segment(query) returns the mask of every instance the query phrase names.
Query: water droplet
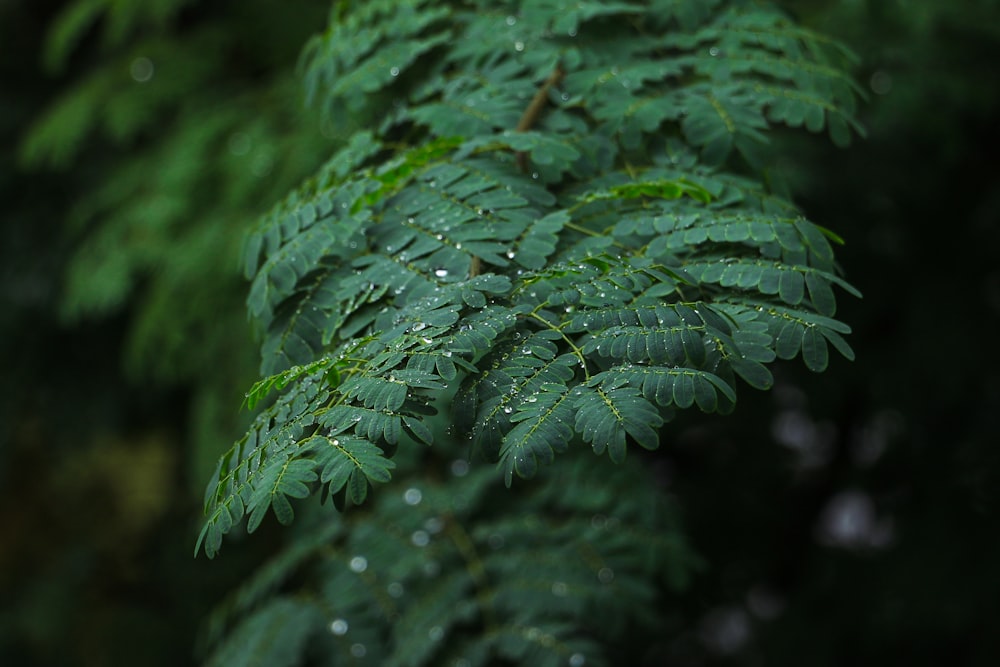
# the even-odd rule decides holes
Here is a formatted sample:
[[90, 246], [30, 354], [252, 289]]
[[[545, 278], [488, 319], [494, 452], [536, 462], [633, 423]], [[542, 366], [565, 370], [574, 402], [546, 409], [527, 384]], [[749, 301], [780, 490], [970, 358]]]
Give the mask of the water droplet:
[[512, 413], [513, 412], [513, 408], [511, 406], [507, 406], [503, 408], [503, 412], [508, 415]]
[[130, 66], [130, 75], [137, 83], [145, 83], [151, 80], [154, 74], [154, 66], [152, 61], [147, 57], [140, 57], [133, 60]]
[[886, 95], [891, 91], [893, 83], [891, 75], [883, 70], [877, 70], [872, 75], [869, 82], [870, 87], [872, 91], [879, 95]]
[[415, 546], [420, 547], [424, 547], [428, 545], [430, 540], [430, 535], [426, 531], [422, 530], [417, 530], [412, 533], [411, 537], [411, 541]]
[[448, 358], [452, 357], [453, 354], [452, 351], [448, 350], [443, 353], [443, 356]]
[[469, 466], [468, 462], [462, 459], [456, 459], [451, 464], [450, 468], [452, 476], [459, 477], [463, 477], [469, 473]]
[[422, 499], [422, 493], [419, 488], [411, 487], [404, 492], [403, 497], [405, 503], [412, 506], [418, 505]]
[[552, 584], [551, 588], [553, 595], [559, 597], [563, 597], [567, 595], [568, 591], [568, 587], [566, 583], [557, 581]]
[[709, 49], [709, 52], [710, 56], [714, 57], [719, 55], [720, 51], [721, 50], [717, 47], [714, 46]]
[[580, 653], [575, 653], [570, 656], [568, 663], [571, 667], [584, 667], [586, 660], [584, 655]]
[[398, 582], [393, 582], [388, 585], [387, 590], [388, 595], [393, 598], [400, 598], [404, 593], [404, 588], [402, 584]]
[[356, 643], [351, 646], [350, 651], [352, 656], [356, 658], [361, 658], [365, 656], [367, 652], [366, 647], [362, 644]]
[[461, 244], [460, 242], [455, 244], [455, 248], [459, 250], [462, 248], [462, 242]]
[[521, 41], [516, 41], [514, 45], [515, 50], [519, 52], [523, 51], [525, 47], [524, 43]]
[[330, 626], [330, 633], [340, 636], [344, 635], [348, 631], [349, 627], [348, 623], [343, 619], [337, 619], [331, 622]]
[[506, 256], [510, 259], [514, 259], [516, 255], [516, 254], [513, 250], [506, 252]]
[[529, 403], [533, 403], [538, 401], [537, 396], [532, 395], [532, 396], [527, 397], [526, 402]]
[[567, 30], [567, 35], [570, 37], [575, 37], [577, 34], [577, 29], [576, 27], [572, 27]]
[[411, 328], [412, 331], [415, 332], [421, 331], [427, 327], [427, 324], [423, 322], [416, 322]]
[[516, 17], [512, 15], [506, 17], [506, 25], [511, 26], [515, 25], [517, 21]]
[[532, 172], [531, 177], [533, 179], [538, 179], [539, 177], [539, 176], [538, 172]]
[[612, 582], [614, 578], [614, 574], [613, 570], [607, 567], [603, 567], [598, 571], [597, 576], [600, 582], [604, 584], [608, 584]]
[[361, 573], [365, 571], [368, 567], [368, 563], [366, 558], [362, 556], [354, 556], [350, 561], [349, 566], [352, 571], [356, 573]]
[[428, 637], [433, 641], [438, 641], [442, 639], [444, 635], [444, 630], [439, 626], [433, 626], [428, 632]]
[[391, 67], [390, 70], [390, 76], [395, 77], [399, 75], [400, 71], [398, 67]]
[[235, 132], [228, 138], [228, 149], [233, 155], [240, 156], [248, 155], [252, 147], [252, 139], [246, 132]]
[[489, 535], [488, 544], [491, 549], [495, 550], [499, 550], [504, 546], [505, 540], [503, 536], [497, 533]]
[[434, 271], [435, 276], [442, 278], [447, 277], [449, 272], [445, 269], [441, 268], [443, 269], [438, 269]]
[[427, 531], [431, 534], [436, 534], [441, 532], [444, 527], [444, 521], [439, 517], [431, 517], [426, 520], [424, 525]]

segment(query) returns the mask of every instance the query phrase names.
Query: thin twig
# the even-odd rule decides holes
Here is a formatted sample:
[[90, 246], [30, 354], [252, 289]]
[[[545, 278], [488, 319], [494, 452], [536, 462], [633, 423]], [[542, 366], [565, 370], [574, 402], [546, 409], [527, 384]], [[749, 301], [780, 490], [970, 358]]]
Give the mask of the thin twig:
[[[520, 132], [528, 131], [536, 122], [548, 100], [548, 93], [552, 86], [557, 85], [565, 74], [558, 64], [551, 74], [543, 83], [522, 115], [515, 129]], [[517, 163], [522, 172], [527, 171], [527, 154], [522, 151], [517, 153]]]

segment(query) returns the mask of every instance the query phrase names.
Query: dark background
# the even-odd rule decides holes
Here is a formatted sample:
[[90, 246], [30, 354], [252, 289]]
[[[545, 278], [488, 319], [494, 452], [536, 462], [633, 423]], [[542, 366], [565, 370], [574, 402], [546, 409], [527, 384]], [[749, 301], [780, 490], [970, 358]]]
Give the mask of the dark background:
[[[236, 262], [241, 237], [254, 218], [322, 160], [344, 128], [330, 128], [303, 109], [293, 70], [302, 42], [325, 24], [326, 3], [217, 0], [132, 2], [74, 31], [71, 12], [84, 3], [0, 0], [0, 560], [0, 665], [175, 665], [192, 663], [201, 622], [212, 605], [276, 544], [281, 535], [266, 528], [213, 562], [192, 558], [203, 487], [215, 459], [242, 430], [239, 401], [256, 374], [255, 350], [243, 314], [243, 285]], [[694, 545], [708, 564], [683, 599], [673, 625], [672, 662], [691, 665], [998, 664], [1000, 653], [1000, 371], [995, 331], [1000, 319], [1000, 129], [1000, 4], [994, 0], [784, 2], [801, 21], [847, 42], [861, 57], [854, 75], [870, 95], [860, 114], [869, 135], [843, 151], [814, 136], [780, 135], [780, 165], [809, 217], [847, 239], [838, 256], [849, 280], [865, 294], [863, 301], [844, 296], [838, 317], [854, 326], [855, 363], [837, 358], [823, 375], [810, 374], [798, 362], [777, 366], [774, 391], [744, 398], [729, 419], [688, 417], [669, 425], [661, 463]]]

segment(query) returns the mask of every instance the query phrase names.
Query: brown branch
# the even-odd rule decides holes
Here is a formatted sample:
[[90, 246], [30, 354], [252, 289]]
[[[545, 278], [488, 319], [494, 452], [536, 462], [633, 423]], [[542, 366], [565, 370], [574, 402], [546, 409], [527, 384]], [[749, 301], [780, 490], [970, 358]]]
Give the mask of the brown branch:
[[[515, 129], [520, 132], [528, 131], [536, 122], [548, 100], [548, 93], [551, 88], [559, 83], [564, 75], [562, 68], [558, 65], [539, 88], [528, 106], [522, 115]], [[470, 278], [476, 277], [481, 272], [481, 258], [473, 255], [470, 265], [469, 274]], [[523, 151], [518, 151], [516, 155], [516, 161], [519, 168], [522, 172], [527, 172], [527, 154]]]
[[[515, 129], [520, 132], [528, 131], [536, 122], [548, 100], [548, 93], [552, 86], [557, 85], [565, 74], [558, 64], [551, 74], [543, 83], [522, 115]], [[527, 171], [527, 154], [522, 151], [517, 153], [517, 163], [522, 172]]]

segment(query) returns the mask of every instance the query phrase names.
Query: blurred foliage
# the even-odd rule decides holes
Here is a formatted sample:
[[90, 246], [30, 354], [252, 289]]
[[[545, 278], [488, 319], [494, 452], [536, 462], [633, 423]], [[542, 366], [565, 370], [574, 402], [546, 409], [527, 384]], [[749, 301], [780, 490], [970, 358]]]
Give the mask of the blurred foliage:
[[[196, 464], [230, 438], [235, 421], [220, 406], [252, 373], [253, 356], [241, 306], [245, 288], [237, 270], [244, 231], [266, 202], [284, 193], [323, 158], [332, 141], [322, 135], [317, 117], [305, 113], [292, 71], [301, 35], [324, 16], [320, 3], [302, 2], [277, 16], [270, 16], [266, 3], [193, 3], [189, 0], [152, 2], [74, 2], [63, 8], [49, 28], [42, 59], [53, 69], [77, 68], [71, 81], [30, 126], [21, 143], [21, 162], [30, 167], [68, 169], [77, 177], [64, 231], [73, 247], [62, 280], [58, 308], [64, 323], [127, 313], [128, 328], [123, 347], [123, 365], [130, 379], [167, 385], [186, 384], [193, 395], [190, 439]], [[205, 470], [197, 464], [192, 475], [199, 478]]]
[[2, 547], [0, 658], [1, 664], [179, 664], [191, 660], [194, 631], [207, 605], [225, 586], [226, 575], [206, 579], [190, 561], [189, 541], [203, 481], [218, 454], [245, 423], [231, 408], [256, 372], [257, 360], [245, 318], [238, 258], [247, 224], [325, 158], [338, 131], [303, 109], [294, 70], [301, 42], [325, 20], [325, 2], [296, 1], [275, 14], [272, 3], [195, 0], [81, 0], [74, 2], [0, 3], [0, 39], [5, 51], [0, 92], [0, 191], [7, 203], [2, 234], [2, 349], [0, 471]]
[[[196, 629], [207, 609], [259, 562], [260, 553], [230, 547], [220, 569], [190, 559], [202, 470], [241, 430], [231, 406], [255, 374], [255, 354], [243, 320], [243, 286], [234, 262], [247, 223], [324, 157], [336, 131], [302, 114], [291, 71], [303, 38], [322, 25], [328, 3], [203, 0], [186, 2], [7, 0], [0, 7], [0, 178], [4, 211], [0, 246], [0, 665], [173, 665], [190, 663]], [[686, 418], [669, 426], [669, 442], [649, 464], [683, 515], [687, 539], [708, 564], [675, 609], [664, 610], [661, 653], [672, 665], [996, 664], [1000, 651], [993, 624], [1000, 615], [999, 451], [1000, 369], [988, 343], [1000, 317], [1000, 270], [993, 255], [1000, 236], [1000, 181], [995, 163], [1000, 103], [994, 70], [1000, 58], [1000, 4], [994, 0], [787, 0], [802, 21], [849, 43], [862, 56], [858, 76], [872, 91], [861, 111], [870, 137], [845, 152], [789, 138], [784, 171], [811, 217], [849, 239], [839, 259], [866, 300], [843, 305], [841, 316], [854, 325], [858, 363], [835, 363], [820, 381], [791, 366], [780, 368], [773, 392], [748, 399], [726, 422]], [[281, 541], [265, 524], [257, 548]]]

